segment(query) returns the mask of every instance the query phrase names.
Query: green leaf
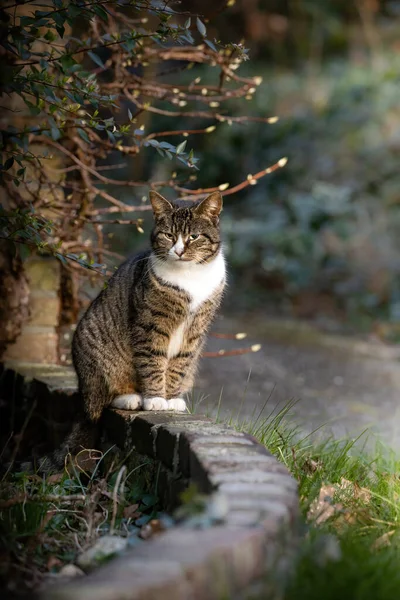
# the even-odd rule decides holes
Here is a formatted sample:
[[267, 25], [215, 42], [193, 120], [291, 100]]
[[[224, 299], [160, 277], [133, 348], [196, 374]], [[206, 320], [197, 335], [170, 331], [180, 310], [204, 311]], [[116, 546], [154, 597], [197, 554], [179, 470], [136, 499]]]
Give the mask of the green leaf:
[[57, 24], [56, 29], [62, 39], [64, 36], [65, 30], [64, 26], [58, 26]]
[[92, 8], [93, 12], [102, 19], [107, 22], [108, 20], [108, 15], [105, 9], [101, 6], [96, 6], [94, 2], [92, 6]]
[[74, 4], [72, 3], [71, 2], [68, 8], [68, 15], [74, 19], [77, 17], [81, 16], [82, 12], [82, 9]]
[[70, 54], [64, 54], [59, 59], [63, 70], [66, 71], [72, 67], [76, 64], [76, 62], [72, 57]]
[[14, 158], [12, 157], [11, 157], [7, 159], [4, 164], [4, 170], [8, 170], [13, 166], [14, 162]]
[[23, 261], [27, 259], [31, 254], [31, 249], [25, 244], [17, 244], [21, 260]]
[[184, 150], [186, 146], [187, 142], [187, 140], [184, 140], [183, 142], [179, 144], [176, 148], [176, 153], [177, 155], [181, 154]]
[[129, 108], [128, 110], [128, 116], [130, 121], [132, 121], [133, 117], [132, 113], [131, 112]]
[[87, 53], [92, 60], [99, 66], [104, 69], [105, 67], [102, 61], [98, 55], [91, 51], [90, 51]]
[[86, 142], [90, 144], [90, 140], [85, 130], [78, 128], [77, 130], [80, 137]]
[[205, 26], [203, 22], [197, 17], [196, 20], [196, 25], [199, 32], [203, 37], [206, 37], [207, 33], [206, 27]]
[[53, 31], [49, 29], [44, 36], [44, 40], [45, 39], [50, 42], [56, 41], [57, 37]]
[[204, 41], [213, 51], [217, 52], [217, 50], [214, 44], [210, 40], [206, 39]]
[[152, 507], [157, 503], [158, 499], [155, 495], [149, 494], [145, 494], [142, 498], [142, 502], [148, 507]]
[[185, 30], [186, 29], [189, 29], [191, 25], [191, 18], [189, 17], [186, 21], [184, 25]]

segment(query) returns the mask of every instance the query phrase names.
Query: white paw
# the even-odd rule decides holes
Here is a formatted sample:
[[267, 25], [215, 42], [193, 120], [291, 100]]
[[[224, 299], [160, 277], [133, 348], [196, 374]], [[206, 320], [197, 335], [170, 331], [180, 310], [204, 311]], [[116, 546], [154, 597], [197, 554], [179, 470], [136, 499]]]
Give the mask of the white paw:
[[138, 394], [123, 394], [125, 395], [120, 395], [115, 398], [112, 402], [112, 407], [124, 410], [138, 410], [142, 408], [142, 397]]
[[186, 403], [183, 399], [178, 397], [179, 398], [173, 398], [167, 401], [168, 405], [168, 410], [178, 411], [181, 412], [185, 412], [187, 409]]
[[143, 401], [143, 408], [146, 412], [147, 411], [168, 410], [168, 405], [167, 400], [161, 397], [153, 397], [151, 398], [145, 398]]

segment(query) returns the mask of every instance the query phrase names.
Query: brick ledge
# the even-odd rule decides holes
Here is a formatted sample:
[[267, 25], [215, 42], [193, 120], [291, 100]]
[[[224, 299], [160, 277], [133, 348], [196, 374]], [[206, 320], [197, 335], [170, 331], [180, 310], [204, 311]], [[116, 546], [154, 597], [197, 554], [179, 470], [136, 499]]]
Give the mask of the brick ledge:
[[176, 502], [175, 486], [180, 490], [189, 483], [195, 483], [200, 491], [207, 494], [212, 492], [222, 494], [228, 507], [225, 519], [221, 525], [202, 529], [181, 525], [134, 548], [84, 578], [62, 586], [52, 587], [41, 598], [47, 600], [215, 600], [235, 597], [254, 583], [274, 572], [284, 577], [290, 567], [298, 538], [299, 508], [296, 483], [285, 467], [251, 436], [202, 416], [161, 412], [139, 413], [109, 409], [105, 419], [105, 427], [109, 438], [123, 450], [131, 449], [133, 444], [140, 455], [145, 455], [162, 463], [164, 478], [160, 477], [167, 504], [174, 506]]
[[[254, 437], [202, 416], [161, 412], [136, 412], [110, 410], [105, 414], [104, 425], [108, 438], [123, 450], [131, 450], [134, 444], [137, 454], [148, 456], [160, 464], [160, 483], [166, 507], [176, 505], [178, 494], [188, 483], [194, 483], [203, 494], [215, 493], [223, 497], [228, 509], [220, 525], [201, 530], [184, 523], [134, 548], [83, 578], [66, 583], [52, 585], [41, 593], [40, 600], [217, 600], [237, 597], [260, 579], [269, 587], [288, 576], [298, 543], [299, 507], [296, 483], [283, 464], [279, 463]], [[72, 371], [64, 368], [13, 364], [13, 369], [21, 374], [18, 387], [28, 386], [32, 394], [46, 391], [47, 403], [50, 398], [70, 401], [76, 389]]]

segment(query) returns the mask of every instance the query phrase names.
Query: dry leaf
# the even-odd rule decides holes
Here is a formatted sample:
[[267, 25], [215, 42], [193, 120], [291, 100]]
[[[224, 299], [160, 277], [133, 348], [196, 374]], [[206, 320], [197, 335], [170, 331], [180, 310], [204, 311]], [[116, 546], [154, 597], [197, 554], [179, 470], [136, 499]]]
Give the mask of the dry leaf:
[[309, 458], [307, 458], [304, 462], [302, 466], [303, 470], [307, 473], [311, 474], [322, 468], [323, 463], [321, 461], [317, 461], [313, 459]]
[[335, 486], [339, 490], [345, 490], [351, 493], [352, 497], [357, 500], [360, 500], [365, 503], [369, 503], [371, 499], [371, 492], [366, 488], [361, 487], [356, 483], [354, 483], [344, 478], [342, 478], [339, 485]]
[[139, 537], [145, 540], [148, 539], [154, 535], [162, 532], [165, 528], [164, 524], [158, 519], [154, 519], [142, 527], [139, 533]]
[[64, 473], [56, 473], [49, 476], [46, 481], [48, 484], [52, 484], [61, 482], [64, 477]]
[[342, 496], [342, 501], [349, 500], [347, 501], [355, 500], [367, 504], [371, 501], [371, 492], [366, 488], [361, 487], [357, 484], [346, 479], [342, 478], [339, 484], [335, 484], [325, 485], [321, 487], [318, 497], [311, 503], [309, 511], [307, 515], [308, 520], [312, 520], [315, 524], [319, 525], [325, 522], [339, 512], [342, 516], [337, 521], [338, 526], [345, 524], [354, 524], [361, 516], [368, 520], [368, 515], [365, 510], [356, 505], [352, 504], [348, 507], [344, 507], [343, 503], [333, 503], [333, 497], [338, 494]]
[[375, 540], [371, 546], [371, 550], [376, 550], [380, 549], [384, 547], [390, 546], [390, 539], [394, 534], [396, 530], [392, 530], [388, 532], [387, 532]]
[[49, 571], [54, 568], [56, 567], [60, 567], [63, 564], [61, 560], [54, 556], [49, 556], [48, 560], [47, 561], [47, 568]]
[[342, 504], [333, 504], [333, 499], [336, 489], [334, 485], [325, 485], [321, 487], [318, 498], [314, 499], [310, 506], [309, 510], [307, 514], [307, 518], [309, 521], [313, 521], [318, 525], [323, 523], [333, 516], [338, 511], [342, 510]]
[[138, 518], [141, 514], [140, 511], [137, 510], [139, 506], [139, 504], [136, 504], [125, 507], [123, 512], [123, 516], [128, 519], [134, 519]]

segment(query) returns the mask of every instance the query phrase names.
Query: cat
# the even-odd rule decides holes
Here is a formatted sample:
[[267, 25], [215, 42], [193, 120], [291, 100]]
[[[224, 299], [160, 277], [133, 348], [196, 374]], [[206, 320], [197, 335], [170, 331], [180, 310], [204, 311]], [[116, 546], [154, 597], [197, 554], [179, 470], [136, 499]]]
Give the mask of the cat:
[[82, 408], [82, 417], [62, 446], [47, 463], [61, 468], [67, 453], [75, 453], [82, 447], [91, 448], [95, 442], [98, 423], [106, 406], [128, 410], [165, 411], [186, 411], [186, 403], [183, 397], [192, 387], [198, 361], [204, 344], [207, 331], [220, 304], [226, 280], [225, 262], [221, 243], [219, 219], [222, 208], [222, 195], [217, 191], [201, 201], [192, 204], [172, 203], [153, 190], [150, 197], [154, 218], [150, 250], [128, 259], [121, 265], [89, 307], [78, 324], [72, 342], [72, 359], [77, 375]]

